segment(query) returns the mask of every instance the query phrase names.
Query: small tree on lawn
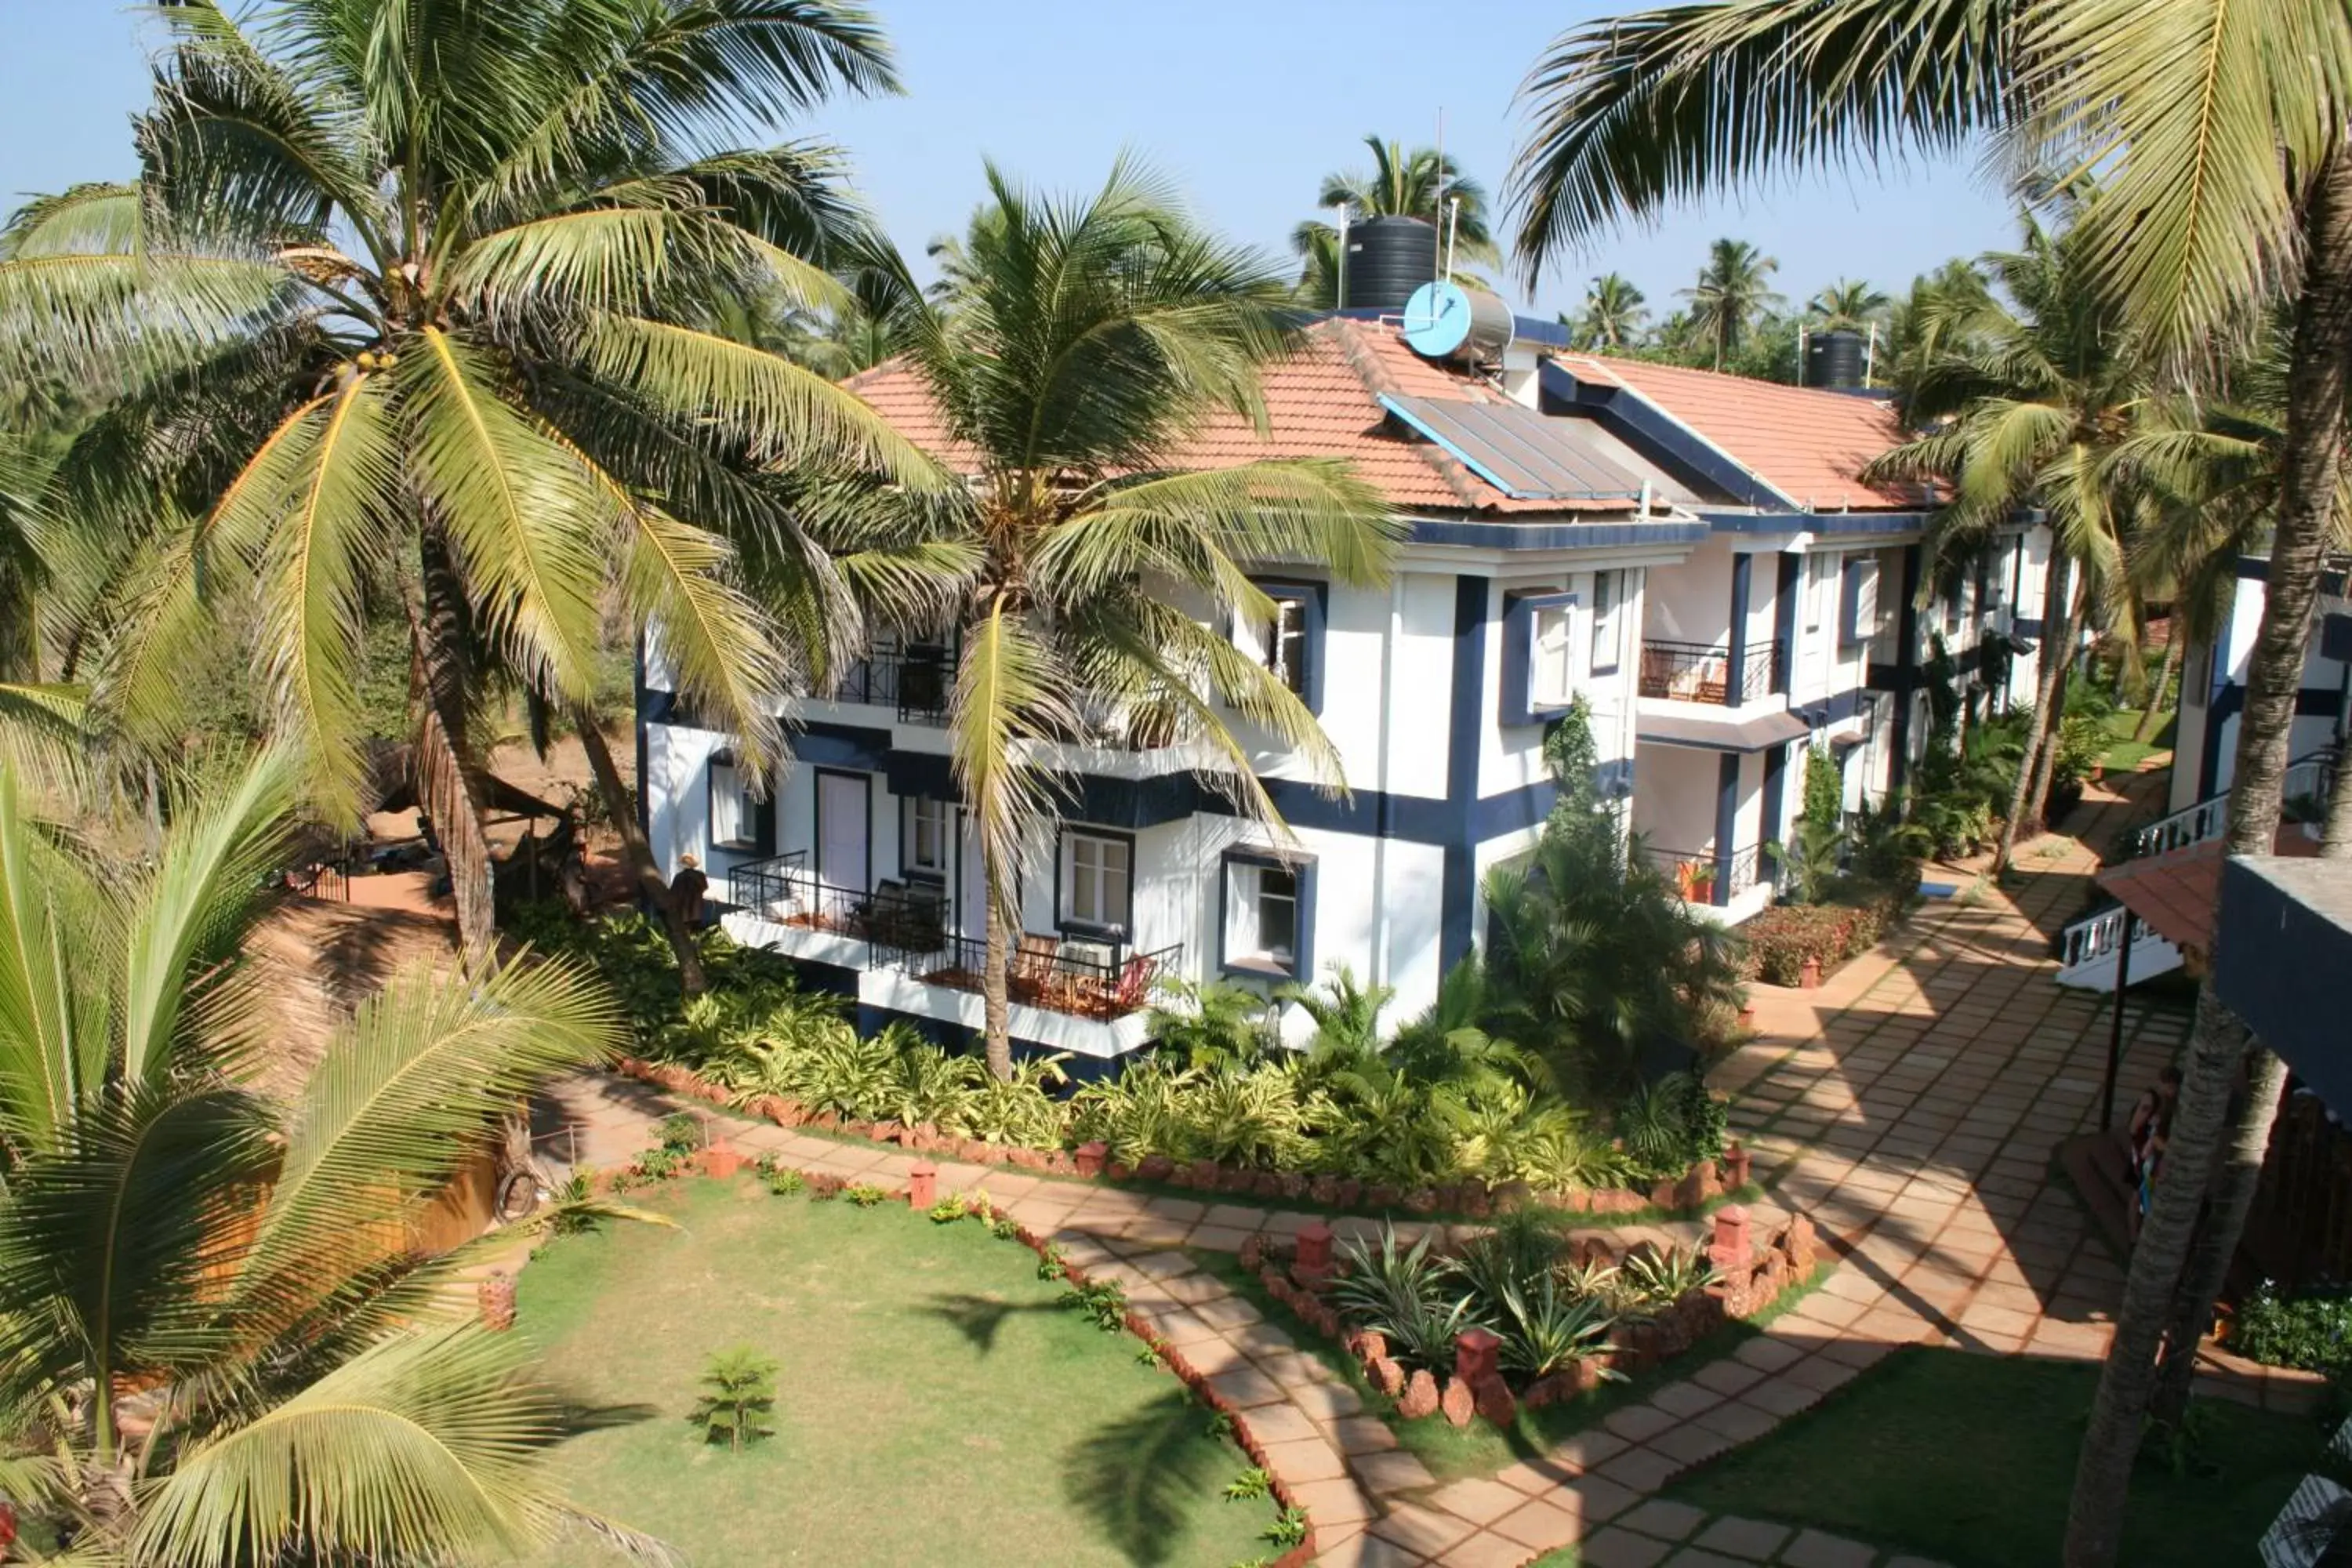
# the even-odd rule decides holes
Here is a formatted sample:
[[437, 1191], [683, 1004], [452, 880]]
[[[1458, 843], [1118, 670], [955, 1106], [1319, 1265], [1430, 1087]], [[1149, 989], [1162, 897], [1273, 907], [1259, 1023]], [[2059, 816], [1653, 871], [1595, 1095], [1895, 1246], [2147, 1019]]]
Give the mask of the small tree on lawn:
[[739, 1346], [711, 1354], [700, 1380], [704, 1390], [690, 1418], [702, 1432], [708, 1443], [724, 1442], [734, 1451], [774, 1433], [765, 1423], [776, 1398], [774, 1379], [779, 1363], [749, 1346]]

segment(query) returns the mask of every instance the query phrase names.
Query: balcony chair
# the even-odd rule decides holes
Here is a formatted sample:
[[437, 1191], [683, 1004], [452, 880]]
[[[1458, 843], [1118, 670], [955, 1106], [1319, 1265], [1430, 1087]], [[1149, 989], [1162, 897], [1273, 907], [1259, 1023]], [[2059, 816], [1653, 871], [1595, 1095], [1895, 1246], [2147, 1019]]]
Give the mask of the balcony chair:
[[1045, 1002], [1054, 991], [1059, 941], [1054, 936], [1025, 932], [1020, 935], [1012, 965], [1010, 989], [1025, 1001]]

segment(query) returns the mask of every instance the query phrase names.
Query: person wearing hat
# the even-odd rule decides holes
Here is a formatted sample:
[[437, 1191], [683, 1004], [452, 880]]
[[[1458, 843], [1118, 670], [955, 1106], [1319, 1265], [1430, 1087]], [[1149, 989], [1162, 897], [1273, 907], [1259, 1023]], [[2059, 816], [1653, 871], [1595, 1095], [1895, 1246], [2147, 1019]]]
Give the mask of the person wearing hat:
[[698, 928], [703, 921], [709, 881], [694, 854], [687, 853], [679, 857], [681, 868], [669, 887], [674, 908], [689, 928]]

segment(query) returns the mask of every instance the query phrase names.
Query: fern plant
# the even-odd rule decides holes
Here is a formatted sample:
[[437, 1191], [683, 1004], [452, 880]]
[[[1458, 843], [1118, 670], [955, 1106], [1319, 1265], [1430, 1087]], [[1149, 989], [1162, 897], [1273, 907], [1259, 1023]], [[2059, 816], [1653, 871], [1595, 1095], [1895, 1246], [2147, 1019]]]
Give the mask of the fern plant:
[[711, 1354], [700, 1380], [703, 1391], [689, 1418], [703, 1434], [706, 1443], [723, 1443], [735, 1452], [774, 1433], [766, 1421], [777, 1397], [774, 1380], [779, 1363], [749, 1346], [739, 1346]]

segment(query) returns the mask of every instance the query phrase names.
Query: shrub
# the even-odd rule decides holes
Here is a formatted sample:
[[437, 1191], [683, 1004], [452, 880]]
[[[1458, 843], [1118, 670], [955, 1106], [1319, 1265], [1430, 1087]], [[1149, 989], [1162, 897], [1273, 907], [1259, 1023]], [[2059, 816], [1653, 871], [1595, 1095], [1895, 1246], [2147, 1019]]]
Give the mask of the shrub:
[[1117, 1331], [1123, 1327], [1127, 1305], [1124, 1290], [1117, 1281], [1109, 1279], [1090, 1279], [1074, 1285], [1059, 1299], [1061, 1305], [1077, 1311], [1105, 1332]]
[[1765, 910], [1739, 928], [1747, 945], [1747, 965], [1751, 975], [1775, 985], [1790, 986], [1799, 984], [1806, 959], [1816, 959], [1825, 973], [1847, 953], [1853, 934], [1854, 911], [1843, 907], [1780, 905]]
[[2231, 1320], [2226, 1342], [2231, 1352], [2266, 1364], [2317, 1371], [2341, 1380], [2352, 1367], [2352, 1296], [2334, 1293], [2284, 1297], [2266, 1280], [2252, 1292]]
[[1654, 1178], [1675, 1178], [1698, 1161], [1717, 1159], [1723, 1153], [1727, 1129], [1727, 1104], [1711, 1093], [1695, 1074], [1676, 1071], [1636, 1091], [1618, 1111], [1617, 1123], [1625, 1152], [1636, 1173]]
[[843, 1190], [842, 1196], [859, 1208], [876, 1207], [889, 1196], [886, 1189], [875, 1184], [860, 1183], [848, 1185]]
[[690, 1155], [700, 1148], [702, 1141], [701, 1122], [692, 1113], [680, 1111], [663, 1117], [656, 1125], [654, 1130], [659, 1147], [667, 1152], [677, 1155]]
[[747, 1345], [712, 1353], [700, 1380], [703, 1392], [688, 1418], [703, 1432], [706, 1443], [724, 1443], [734, 1451], [773, 1434], [765, 1422], [776, 1397], [774, 1377], [779, 1363]]

